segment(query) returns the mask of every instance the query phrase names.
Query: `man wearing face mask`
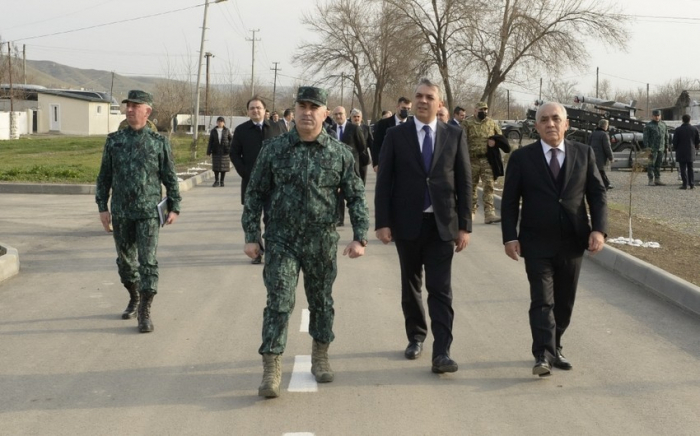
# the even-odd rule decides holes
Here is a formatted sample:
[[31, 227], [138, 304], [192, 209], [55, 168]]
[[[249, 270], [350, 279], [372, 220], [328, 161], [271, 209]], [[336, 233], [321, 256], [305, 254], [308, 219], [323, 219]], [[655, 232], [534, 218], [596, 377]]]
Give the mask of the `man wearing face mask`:
[[462, 128], [466, 131], [471, 164], [472, 182], [472, 220], [478, 207], [477, 202], [477, 186], [480, 178], [483, 185], [484, 220], [485, 224], [497, 223], [501, 221], [500, 217], [496, 216], [493, 197], [494, 187], [494, 178], [492, 170], [487, 158], [488, 147], [492, 147], [496, 145], [494, 140], [489, 138], [495, 135], [502, 135], [502, 131], [496, 122], [488, 116], [488, 105], [484, 102], [479, 102], [475, 105], [474, 116], [462, 121]]
[[412, 103], [407, 97], [400, 97], [398, 101], [396, 114], [391, 117], [383, 119], [377, 122], [375, 129], [374, 139], [371, 148], [371, 153], [373, 168], [376, 173], [378, 171], [380, 150], [388, 129], [403, 123], [408, 119]]

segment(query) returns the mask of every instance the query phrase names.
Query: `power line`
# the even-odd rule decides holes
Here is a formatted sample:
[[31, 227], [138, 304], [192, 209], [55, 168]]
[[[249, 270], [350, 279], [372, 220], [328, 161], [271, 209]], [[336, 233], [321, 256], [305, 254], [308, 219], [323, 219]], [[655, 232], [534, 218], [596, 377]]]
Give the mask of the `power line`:
[[49, 21], [53, 21], [57, 19], [72, 15], [77, 13], [86, 11], [103, 5], [114, 0], [106, 0], [104, 2], [67, 13], [42, 20], [20, 24], [4, 29], [5, 31], [27, 26], [37, 24], [43, 23]]
[[12, 41], [11, 42], [15, 43], [19, 41], [24, 41], [46, 37], [59, 35], [97, 28], [128, 22], [136, 21], [154, 17], [166, 15], [196, 8], [204, 6], [204, 3], [199, 5], [154, 14], [106, 23], [70, 30], [35, 36], [24, 38], [19, 38]]

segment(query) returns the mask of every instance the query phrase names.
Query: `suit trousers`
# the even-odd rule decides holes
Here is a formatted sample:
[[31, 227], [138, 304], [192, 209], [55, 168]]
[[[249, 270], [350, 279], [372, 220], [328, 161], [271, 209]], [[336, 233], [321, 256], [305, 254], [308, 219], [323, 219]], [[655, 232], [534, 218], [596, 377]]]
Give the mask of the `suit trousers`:
[[679, 171], [682, 181], [682, 186], [689, 187], [687, 186], [694, 187], [694, 178], [693, 161], [687, 162], [679, 162]]
[[402, 307], [405, 320], [405, 328], [408, 340], [423, 342], [427, 334], [427, 324], [421, 296], [423, 268], [425, 272], [425, 285], [428, 295], [427, 301], [434, 341], [433, 346], [433, 358], [442, 354], [448, 355], [453, 338], [452, 333], [454, 313], [452, 307], [451, 266], [454, 253], [454, 242], [441, 240], [433, 213], [425, 213], [423, 219], [419, 236], [417, 240], [394, 239], [400, 261], [401, 275]]
[[562, 242], [558, 253], [550, 258], [525, 257], [525, 266], [530, 286], [531, 302], [529, 312], [529, 318], [533, 342], [532, 347], [532, 352], [535, 357], [543, 355], [547, 352], [554, 356], [557, 348], [561, 346], [561, 339], [570, 322], [575, 300], [577, 285], [584, 251], [571, 240]]

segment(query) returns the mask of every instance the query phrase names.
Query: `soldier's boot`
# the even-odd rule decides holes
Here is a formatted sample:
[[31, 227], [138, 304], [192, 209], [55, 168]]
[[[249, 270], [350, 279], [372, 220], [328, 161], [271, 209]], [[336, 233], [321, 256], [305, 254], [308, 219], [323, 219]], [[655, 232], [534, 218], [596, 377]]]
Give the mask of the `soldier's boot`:
[[281, 355], [275, 354], [263, 354], [263, 362], [264, 372], [262, 382], [259, 388], [259, 396], [270, 398], [275, 398], [279, 396], [281, 377]]
[[140, 301], [138, 309], [138, 328], [141, 333], [145, 333], [152, 332], [154, 328], [153, 324], [150, 318], [150, 309], [154, 296], [153, 294], [144, 295], [142, 294], [140, 298]]
[[654, 183], [654, 185], [659, 186], [666, 186], [666, 184], [662, 182], [661, 182], [660, 178], [655, 178]]
[[311, 371], [318, 383], [323, 383], [332, 382], [334, 379], [334, 373], [329, 363], [328, 354], [329, 343], [321, 343], [315, 340], [314, 339], [312, 346], [312, 358], [311, 356], [312, 364]]
[[655, 186], [655, 184], [654, 179], [649, 179], [648, 184], [648, 186]]
[[501, 218], [497, 216], [494, 212], [489, 212], [491, 213], [486, 214], [484, 219], [484, 223], [486, 224], [497, 223], [501, 222]]
[[138, 290], [138, 283], [129, 283], [125, 285], [125, 286], [130, 295], [130, 299], [128, 304], [126, 308], [122, 314], [122, 319], [130, 319], [136, 316], [136, 312], [139, 304], [140, 298]]

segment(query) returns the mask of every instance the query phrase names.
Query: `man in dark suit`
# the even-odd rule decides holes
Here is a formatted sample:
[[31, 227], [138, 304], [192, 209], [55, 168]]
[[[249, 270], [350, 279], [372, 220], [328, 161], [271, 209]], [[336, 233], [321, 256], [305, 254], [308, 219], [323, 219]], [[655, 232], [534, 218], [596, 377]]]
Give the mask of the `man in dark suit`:
[[451, 265], [454, 252], [460, 252], [468, 245], [471, 228], [471, 178], [466, 136], [461, 128], [448, 125], [436, 119], [437, 110], [442, 104], [441, 92], [438, 86], [426, 79], [421, 79], [415, 91], [416, 112], [413, 119], [388, 131], [382, 147], [375, 197], [376, 235], [385, 245], [394, 239], [400, 261], [402, 301], [406, 332], [409, 343], [405, 351], [405, 358], [414, 359], [420, 356], [427, 333], [427, 323], [421, 298], [422, 270], [425, 269], [425, 283], [428, 294], [428, 306], [434, 340], [432, 354], [432, 371], [436, 373], [455, 372], [459, 366], [450, 357], [454, 313], [452, 308]]
[[279, 122], [282, 133], [285, 133], [291, 130], [294, 126], [294, 113], [292, 109], [288, 108], [283, 112], [283, 118], [279, 120]]
[[[241, 203], [244, 204], [245, 197], [245, 193], [252, 170], [259, 154], [264, 140], [269, 139], [282, 134], [279, 124], [270, 122], [265, 116], [265, 103], [260, 96], [254, 96], [247, 103], [247, 112], [250, 119], [234, 128], [230, 157], [235, 169], [242, 179], [241, 188]], [[262, 263], [262, 254], [252, 261], [253, 265]], [[262, 237], [260, 236], [258, 242], [262, 245]], [[263, 221], [266, 222], [266, 214], [264, 214]]]
[[[340, 105], [334, 109], [332, 115], [335, 123], [331, 126], [331, 135], [348, 146], [352, 154], [355, 161], [355, 172], [362, 180], [364, 185], [366, 178], [366, 162], [363, 166], [361, 162], [361, 157], [366, 155], [367, 147], [363, 134], [358, 126], [348, 121], [345, 108]], [[345, 206], [345, 199], [342, 191], [340, 191], [338, 205], [338, 226], [344, 226]]]
[[380, 158], [380, 153], [382, 145], [388, 129], [397, 125], [404, 123], [408, 118], [412, 103], [411, 100], [405, 97], [400, 97], [398, 100], [396, 115], [379, 120], [375, 126], [374, 138], [371, 147], [371, 155], [373, 168], [375, 172], [377, 172]]
[[691, 116], [685, 113], [682, 117], [682, 125], [675, 129], [672, 145], [676, 153], [676, 160], [679, 164], [679, 171], [682, 182], [681, 190], [694, 189], [694, 176], [693, 163], [695, 156], [695, 151], [700, 145], [700, 136], [698, 131], [694, 126], [690, 125]]
[[466, 118], [466, 111], [463, 107], [458, 106], [456, 108], [455, 106], [453, 113], [453, 118], [448, 122], [451, 124], [456, 126], [460, 126], [462, 121]]
[[[523, 257], [530, 287], [531, 300], [529, 318], [533, 341], [532, 352], [535, 358], [534, 375], [546, 376], [551, 374], [551, 366], [568, 371], [573, 365], [563, 356], [561, 338], [570, 323], [584, 248], [595, 254], [604, 247], [607, 224], [606, 191], [597, 169], [594, 151], [584, 144], [564, 139], [569, 124], [565, 108], [561, 104], [550, 102], [538, 107], [535, 128], [542, 139], [519, 149], [512, 153], [507, 164], [502, 202], [502, 232], [506, 255], [517, 261], [519, 256]], [[590, 216], [590, 225], [587, 213], [586, 202]]]

